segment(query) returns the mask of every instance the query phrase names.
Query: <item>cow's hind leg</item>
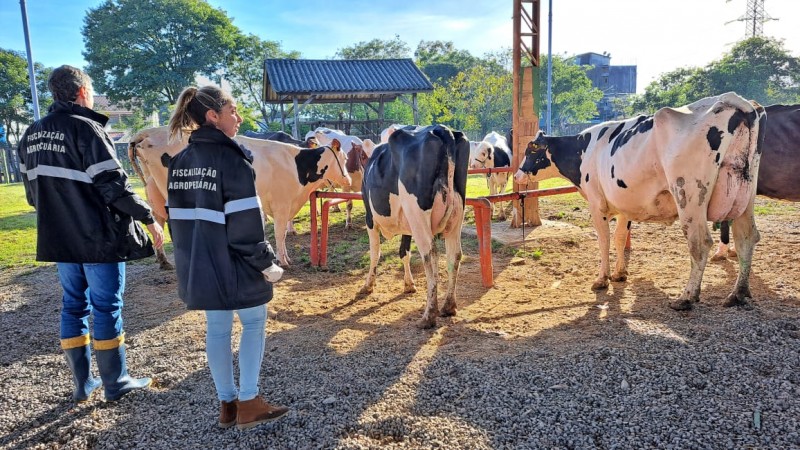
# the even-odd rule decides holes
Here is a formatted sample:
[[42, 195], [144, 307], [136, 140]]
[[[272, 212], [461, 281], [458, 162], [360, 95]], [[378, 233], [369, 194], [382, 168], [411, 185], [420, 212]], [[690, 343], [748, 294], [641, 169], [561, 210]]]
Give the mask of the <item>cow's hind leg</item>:
[[381, 255], [380, 246], [380, 235], [379, 231], [376, 227], [370, 228], [368, 225], [367, 230], [369, 239], [370, 251], [370, 265], [364, 285], [358, 293], [360, 295], [367, 295], [373, 292], [376, 275], [377, 265]]
[[462, 250], [460, 237], [461, 233], [460, 227], [455, 227], [449, 234], [445, 236], [445, 242], [447, 261], [448, 282], [445, 300], [440, 315], [443, 317], [455, 315], [457, 310], [456, 291], [457, 280], [462, 256]]
[[707, 225], [706, 205], [702, 205], [691, 213], [687, 211], [679, 211], [680, 222], [684, 234], [687, 239], [691, 261], [690, 275], [686, 286], [680, 297], [669, 304], [672, 309], [679, 310], [688, 310], [692, 308], [694, 302], [698, 302], [704, 270], [709, 257], [709, 250], [713, 245], [713, 241]]
[[411, 240], [411, 235], [402, 235], [399, 250], [399, 255], [403, 263], [404, 269], [404, 293], [414, 293], [417, 291], [410, 268], [410, 258], [411, 254], [410, 250]]
[[600, 267], [598, 277], [591, 286], [592, 290], [602, 290], [608, 288], [610, 236], [608, 221], [608, 217], [596, 209], [591, 211], [592, 221], [598, 236], [598, 243], [600, 254]]
[[734, 240], [737, 246], [737, 255], [739, 263], [739, 271], [735, 286], [732, 292], [726, 299], [723, 305], [728, 307], [733, 306], [742, 306], [747, 304], [747, 299], [752, 298], [749, 287], [749, 278], [751, 267], [752, 257], [755, 245], [760, 240], [760, 236], [756, 228], [753, 212], [753, 201], [752, 199], [745, 213], [733, 221], [733, 234]]
[[614, 241], [616, 256], [615, 271], [611, 276], [611, 280], [617, 282], [623, 282], [627, 280], [628, 273], [627, 268], [627, 260], [625, 256], [625, 247], [631, 223], [625, 215], [618, 215], [616, 221], [616, 226], [614, 236]]
[[425, 310], [422, 317], [417, 324], [419, 328], [425, 329], [434, 327], [436, 324], [436, 317], [438, 314], [438, 297], [437, 293], [438, 275], [438, 252], [434, 238], [431, 234], [427, 234], [423, 239], [427, 238], [427, 243], [424, 244], [415, 239], [422, 258], [426, 274], [427, 284], [427, 302]]

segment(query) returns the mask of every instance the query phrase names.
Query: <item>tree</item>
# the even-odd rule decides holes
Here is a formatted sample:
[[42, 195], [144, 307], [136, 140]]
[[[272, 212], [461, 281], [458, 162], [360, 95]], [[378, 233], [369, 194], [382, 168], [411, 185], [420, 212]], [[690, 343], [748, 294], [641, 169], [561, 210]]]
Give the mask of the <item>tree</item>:
[[777, 103], [800, 103], [800, 58], [792, 56], [783, 47], [782, 42], [771, 38], [755, 37], [739, 42], [718, 61], [714, 61], [703, 68], [681, 68], [664, 74], [645, 88], [645, 94], [636, 97], [633, 102], [633, 112], [651, 114], [662, 107], [676, 107], [688, 104], [702, 98], [733, 91], [746, 98], [755, 100], [765, 105]]
[[432, 82], [445, 82], [453, 78], [459, 73], [486, 62], [472, 56], [467, 50], [457, 50], [452, 41], [426, 41], [422, 40], [418, 45], [414, 54], [416, 63]]
[[[27, 125], [33, 121], [33, 106], [26, 59], [24, 54], [12, 50], [0, 49], [0, 71], [3, 75], [0, 79], [0, 123], [4, 128], [7, 141], [16, 143]], [[52, 69], [45, 67], [39, 63], [34, 63], [34, 75], [37, 81], [37, 92], [39, 99], [40, 112], [43, 116], [52, 102], [47, 86], [47, 80]]]
[[451, 79], [434, 82], [434, 92], [420, 97], [420, 110], [423, 123], [441, 123], [464, 132], [473, 140], [480, 140], [491, 130], [507, 130], [511, 127], [512, 74], [505, 70], [497, 70], [499, 64], [492, 58], [482, 60], [478, 59], [478, 64], [466, 70], [457, 72]]
[[410, 58], [410, 49], [406, 43], [400, 39], [399, 35], [395, 35], [393, 40], [374, 39], [368, 42], [363, 41], [348, 47], [337, 50], [335, 57], [339, 59], [349, 60], [366, 59], [385, 59]]
[[267, 103], [263, 91], [264, 61], [268, 58], [299, 58], [300, 53], [296, 51], [284, 52], [278, 42], [261, 40], [258, 36], [252, 35], [240, 36], [237, 40], [236, 49], [226, 70], [225, 76], [231, 85], [233, 94], [244, 106], [260, 112], [261, 120], [260, 127], [267, 129], [269, 123], [275, 120], [279, 111], [276, 105]]
[[705, 72], [710, 95], [717, 95], [731, 90], [746, 98], [755, 100], [764, 105], [783, 102], [792, 103], [800, 102], [800, 58], [794, 57], [785, 50], [782, 42], [772, 38], [754, 37], [739, 42], [726, 54], [721, 59], [708, 65]]
[[240, 33], [223, 11], [213, 8], [202, 0], [107, 0], [96, 8], [89, 8], [82, 31], [86, 48], [83, 55], [88, 62], [87, 71], [94, 81], [99, 92], [106, 93], [113, 102], [124, 104], [136, 97], [147, 111], [176, 101], [184, 87], [194, 84], [196, 75], [203, 74], [217, 80], [217, 73], [224, 65], [235, 45], [236, 39]]
[[[552, 85], [552, 115], [554, 130], [558, 133], [565, 133], [567, 125], [589, 122], [598, 113], [596, 104], [603, 96], [602, 90], [594, 87], [586, 74], [589, 66], [579, 66], [564, 58], [553, 54]], [[540, 56], [541, 66], [538, 75], [537, 104], [542, 112], [546, 111], [547, 75], [547, 66], [550, 62], [545, 54]]]
[[662, 107], [671, 107], [685, 105], [709, 95], [704, 70], [697, 68], [691, 68], [687, 67], [674, 70], [660, 75], [658, 79], [650, 83], [645, 89], [645, 94], [634, 96], [629, 113], [634, 114], [652, 114]]

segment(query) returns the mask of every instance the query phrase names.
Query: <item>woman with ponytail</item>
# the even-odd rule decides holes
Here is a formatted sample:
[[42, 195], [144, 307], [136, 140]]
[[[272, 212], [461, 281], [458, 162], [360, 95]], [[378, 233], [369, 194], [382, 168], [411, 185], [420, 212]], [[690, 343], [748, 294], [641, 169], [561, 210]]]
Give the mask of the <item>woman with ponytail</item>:
[[[288, 407], [272, 405], [259, 396], [259, 379], [266, 338], [267, 303], [273, 297], [272, 284], [280, 279], [283, 271], [278, 265], [272, 248], [265, 238], [263, 214], [257, 193], [251, 153], [233, 140], [242, 121], [232, 97], [215, 86], [188, 87], [181, 93], [169, 123], [171, 137], [189, 132], [188, 147], [170, 160], [168, 172], [168, 201], [169, 227], [173, 241], [179, 296], [191, 310], [204, 310], [207, 321], [206, 351], [209, 366], [220, 403], [219, 427], [227, 428], [236, 425], [241, 430], [279, 418], [288, 412]], [[238, 314], [242, 327], [239, 351], [239, 384], [238, 389], [234, 377], [231, 337], [234, 313]]]

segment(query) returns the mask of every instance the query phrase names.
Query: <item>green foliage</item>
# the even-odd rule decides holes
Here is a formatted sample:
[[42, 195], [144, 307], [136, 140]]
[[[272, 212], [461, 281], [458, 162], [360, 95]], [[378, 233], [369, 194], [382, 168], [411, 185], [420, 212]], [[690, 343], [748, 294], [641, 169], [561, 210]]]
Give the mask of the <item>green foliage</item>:
[[122, 117], [120, 121], [122, 128], [129, 130], [132, 136], [142, 130], [151, 126], [149, 115], [140, 108], [134, 108], [131, 115]]
[[362, 41], [354, 45], [337, 50], [335, 57], [339, 59], [349, 60], [370, 59], [385, 59], [408, 58], [410, 55], [410, 49], [404, 41], [400, 40], [399, 35], [395, 35], [393, 40], [374, 39], [370, 41]]
[[733, 91], [746, 98], [755, 100], [766, 105], [777, 103], [791, 104], [800, 102], [800, 58], [793, 56], [785, 50], [782, 42], [771, 38], [755, 37], [739, 42], [718, 61], [714, 61], [703, 68], [681, 68], [664, 74], [645, 88], [645, 94], [635, 97], [632, 104], [632, 112], [651, 114], [662, 107], [678, 107], [706, 97]]
[[174, 104], [184, 87], [195, 84], [195, 75], [203, 74], [213, 78], [229, 58], [240, 33], [223, 11], [213, 8], [201, 0], [107, 0], [98, 7], [89, 9], [82, 28], [86, 49], [83, 55], [88, 62], [87, 72], [92, 77], [99, 92], [105, 92], [112, 101], [122, 104], [136, 98], [146, 110], [156, 109], [166, 103]]
[[452, 41], [426, 41], [422, 40], [419, 44], [414, 54], [415, 62], [433, 83], [446, 84], [460, 73], [465, 71], [481, 63], [479, 59], [473, 56], [467, 50], [457, 50]]
[[421, 119], [423, 123], [440, 123], [464, 132], [473, 140], [481, 140], [490, 130], [509, 130], [511, 117], [512, 75], [506, 72], [493, 73], [489, 65], [479, 65], [459, 73], [445, 84], [434, 83], [434, 92], [428, 95], [422, 96], [420, 103]]
[[[33, 106], [29, 80], [27, 60], [24, 54], [12, 50], [0, 49], [0, 102], [0, 123], [7, 134], [6, 139], [16, 143], [24, 130], [24, 126], [33, 121]], [[47, 109], [52, 102], [52, 98], [47, 88], [47, 80], [52, 69], [46, 68], [38, 63], [34, 63], [34, 73], [37, 83], [37, 91], [41, 115], [46, 114]]]
[[782, 42], [771, 38], [754, 37], [738, 43], [718, 61], [706, 66], [705, 75], [710, 96], [730, 91], [734, 91], [746, 98], [755, 100], [763, 104], [784, 103], [795, 103], [800, 101], [800, 58], [794, 57], [785, 50]]
[[662, 107], [669, 107], [685, 105], [704, 97], [706, 91], [701, 87], [705, 84], [703, 80], [704, 76], [703, 70], [696, 68], [680, 68], [663, 74], [655, 81], [646, 87], [644, 95], [634, 96], [631, 107], [631, 115], [639, 113], [644, 114], [652, 114]]
[[[567, 59], [553, 55], [552, 78], [552, 110], [551, 115], [554, 134], [563, 133], [568, 124], [584, 123], [589, 121], [598, 113], [596, 104], [603, 96], [602, 90], [594, 87], [586, 74], [591, 66], [577, 66]], [[547, 104], [547, 68], [550, 62], [546, 55], [541, 55], [540, 59], [541, 63], [537, 88], [534, 92], [537, 96], [537, 104], [544, 108]], [[539, 115], [544, 114], [546, 110], [542, 110]]]
[[244, 104], [240, 103], [237, 106], [237, 110], [239, 114], [243, 120], [240, 126], [239, 130], [239, 134], [243, 134], [247, 131], [260, 131], [261, 127], [259, 124], [257, 119], [260, 115], [255, 110]]
[[259, 128], [267, 128], [269, 123], [280, 119], [280, 109], [278, 104], [270, 104], [265, 101], [263, 90], [264, 60], [270, 58], [299, 58], [300, 54], [296, 51], [288, 52], [283, 51], [279, 42], [273, 41], [265, 41], [252, 34], [245, 36], [239, 36], [236, 41], [235, 49], [227, 66], [225, 76], [230, 83], [234, 97], [243, 105], [259, 113]]

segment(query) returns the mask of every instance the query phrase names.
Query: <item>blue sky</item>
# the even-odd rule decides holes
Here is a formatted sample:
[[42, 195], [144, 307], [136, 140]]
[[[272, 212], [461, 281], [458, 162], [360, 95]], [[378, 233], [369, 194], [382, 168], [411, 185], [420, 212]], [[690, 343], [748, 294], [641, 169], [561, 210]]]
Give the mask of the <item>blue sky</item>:
[[[376, 38], [391, 40], [396, 34], [414, 50], [421, 40], [446, 40], [476, 56], [512, 46], [512, 0], [412, 0], [396, 1], [374, 0], [209, 0], [212, 6], [225, 10], [236, 26], [263, 39], [281, 42], [283, 50], [298, 50], [306, 58], [330, 58], [341, 48]], [[735, 42], [744, 36], [745, 23], [734, 21], [745, 14], [746, 0], [605, 0], [553, 0], [553, 53], [572, 55], [585, 52], [610, 53], [614, 65], [636, 64], [638, 68], [637, 88], [640, 92], [661, 73], [683, 66], [702, 66], [720, 57]], [[48, 66], [67, 64], [83, 67], [83, 40], [80, 32], [87, 9], [103, 4], [103, 0], [26, 0], [33, 58]], [[784, 39], [787, 49], [795, 56], [800, 56], [800, 24], [797, 19], [800, 6], [799, 0], [765, 0], [767, 14], [780, 20], [764, 22], [764, 34]], [[0, 48], [25, 51], [19, 0], [0, 0]], [[547, 53], [548, 25], [548, 0], [543, 0], [541, 13], [542, 29], [541, 53]]]

